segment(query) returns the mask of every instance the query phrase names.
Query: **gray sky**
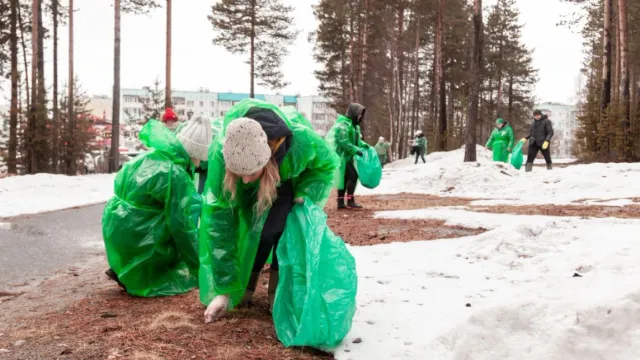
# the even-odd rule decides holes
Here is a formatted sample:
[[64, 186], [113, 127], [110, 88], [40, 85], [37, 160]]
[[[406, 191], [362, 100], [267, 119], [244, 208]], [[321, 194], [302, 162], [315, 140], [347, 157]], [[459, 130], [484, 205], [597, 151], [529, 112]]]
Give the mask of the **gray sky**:
[[[249, 92], [248, 67], [245, 63], [246, 57], [230, 55], [221, 47], [213, 46], [211, 26], [206, 16], [209, 12], [213, 0], [174, 0], [173, 27], [173, 88], [181, 90], [195, 90], [200, 87], [206, 87], [213, 91]], [[524, 25], [523, 40], [534, 52], [534, 66], [539, 69], [540, 80], [535, 93], [540, 101], [568, 102], [574, 98], [576, 91], [576, 81], [582, 61], [582, 40], [580, 36], [556, 25], [562, 15], [569, 14], [573, 7], [556, 0], [518, 0], [521, 16], [520, 20]], [[110, 94], [113, 80], [113, 10], [111, 0], [75, 0], [75, 71], [88, 93], [93, 95]], [[165, 49], [165, 24], [164, 9], [160, 9], [147, 16], [124, 15], [122, 23], [122, 57], [121, 80], [122, 87], [140, 87], [151, 84], [157, 75], [164, 83]], [[309, 95], [316, 93], [318, 84], [312, 72], [317, 67], [312, 58], [312, 46], [307, 41], [307, 34], [315, 28], [316, 24], [311, 7], [318, 0], [284, 0], [296, 6], [296, 26], [303, 30], [285, 62], [286, 78], [291, 84], [280, 93]], [[60, 43], [61, 60], [59, 66], [61, 77], [67, 78], [67, 30], [62, 28]], [[51, 81], [51, 47], [47, 51], [47, 79]], [[258, 87], [257, 92], [267, 92], [269, 90]], [[9, 95], [5, 89], [2, 95]]]

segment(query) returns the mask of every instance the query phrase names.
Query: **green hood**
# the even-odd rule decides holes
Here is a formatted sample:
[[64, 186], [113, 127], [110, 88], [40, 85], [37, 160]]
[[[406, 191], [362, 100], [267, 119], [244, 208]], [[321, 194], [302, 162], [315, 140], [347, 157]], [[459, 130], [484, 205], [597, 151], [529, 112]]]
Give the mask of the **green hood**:
[[190, 156], [177, 138], [176, 134], [170, 130], [160, 122], [156, 120], [150, 120], [142, 129], [139, 135], [140, 140], [146, 147], [154, 149], [167, 155], [174, 163], [179, 164], [188, 165], [191, 163]]

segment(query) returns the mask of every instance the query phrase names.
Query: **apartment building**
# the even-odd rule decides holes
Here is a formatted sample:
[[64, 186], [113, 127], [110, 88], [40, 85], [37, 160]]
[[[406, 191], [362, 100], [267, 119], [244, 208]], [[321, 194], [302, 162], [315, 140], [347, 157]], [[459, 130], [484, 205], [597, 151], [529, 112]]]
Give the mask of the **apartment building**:
[[[197, 114], [210, 118], [222, 117], [233, 106], [244, 99], [249, 98], [249, 94], [227, 92], [223, 93], [211, 92], [205, 89], [197, 91], [172, 91], [172, 97], [173, 107], [179, 117], [186, 119], [188, 111], [192, 111]], [[329, 101], [323, 97], [317, 96], [283, 95], [275, 94], [257, 94], [255, 98], [272, 103], [280, 107], [285, 106], [293, 106], [310, 120], [316, 131], [323, 137], [335, 121], [337, 114], [329, 105]], [[134, 126], [145, 120], [143, 106], [144, 102], [149, 101], [149, 93], [143, 89], [130, 89], [126, 88], [121, 90], [121, 105], [120, 120], [123, 125]], [[111, 121], [111, 99], [103, 96], [92, 97], [88, 106], [94, 116]]]

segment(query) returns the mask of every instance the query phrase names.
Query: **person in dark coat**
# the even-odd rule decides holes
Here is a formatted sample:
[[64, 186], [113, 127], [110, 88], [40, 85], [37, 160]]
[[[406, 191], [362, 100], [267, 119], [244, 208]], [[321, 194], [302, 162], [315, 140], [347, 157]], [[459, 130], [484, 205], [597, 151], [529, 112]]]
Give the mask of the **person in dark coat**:
[[539, 110], [535, 110], [533, 114], [534, 119], [531, 126], [529, 135], [522, 140], [529, 140], [529, 146], [527, 156], [527, 161], [525, 167], [525, 172], [531, 172], [532, 170], [534, 161], [539, 151], [541, 151], [545, 159], [548, 171], [552, 169], [552, 163], [550, 149], [550, 143], [554, 133], [551, 120]]

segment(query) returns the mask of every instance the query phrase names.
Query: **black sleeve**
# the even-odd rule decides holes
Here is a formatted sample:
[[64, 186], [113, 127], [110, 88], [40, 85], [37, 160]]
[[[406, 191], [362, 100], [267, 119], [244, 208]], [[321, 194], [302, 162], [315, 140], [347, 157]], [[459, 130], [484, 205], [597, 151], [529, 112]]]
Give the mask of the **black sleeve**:
[[530, 130], [528, 135], [525, 137], [528, 141], [531, 138], [533, 130], [533, 124], [530, 125]]
[[545, 123], [545, 130], [546, 134], [545, 141], [546, 141], [550, 142], [554, 134], [552, 123], [551, 121], [547, 119]]

